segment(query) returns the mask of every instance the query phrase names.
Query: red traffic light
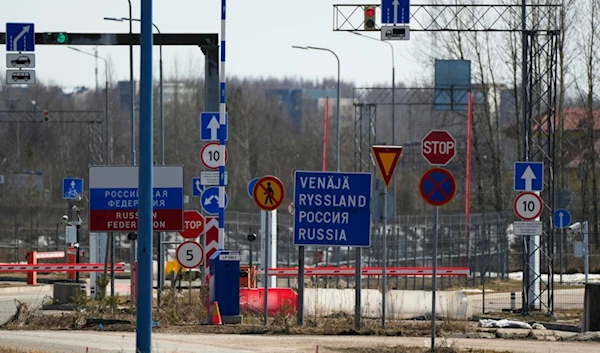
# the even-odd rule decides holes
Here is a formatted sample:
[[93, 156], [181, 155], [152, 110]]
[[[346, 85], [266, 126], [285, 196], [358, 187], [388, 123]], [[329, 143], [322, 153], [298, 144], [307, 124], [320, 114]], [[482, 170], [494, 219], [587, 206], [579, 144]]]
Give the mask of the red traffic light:
[[43, 113], [43, 115], [44, 121], [48, 121], [49, 119], [49, 112], [48, 110], [44, 110]]
[[371, 17], [375, 15], [375, 9], [371, 7], [370, 7], [365, 10], [365, 15]]

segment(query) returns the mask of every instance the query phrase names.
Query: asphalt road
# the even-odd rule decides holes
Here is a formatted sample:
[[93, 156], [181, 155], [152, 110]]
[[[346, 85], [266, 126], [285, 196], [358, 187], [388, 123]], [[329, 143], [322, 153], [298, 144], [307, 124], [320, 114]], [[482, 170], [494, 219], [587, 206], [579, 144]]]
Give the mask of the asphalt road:
[[52, 296], [52, 288], [46, 285], [38, 287], [31, 287], [23, 288], [24, 292], [7, 293], [3, 293], [0, 290], [0, 323], [4, 323], [8, 318], [16, 312], [16, 305], [15, 298], [22, 302], [26, 302], [30, 305], [37, 305], [41, 306], [45, 296]]
[[[365, 336], [285, 336], [263, 335], [194, 334], [186, 335], [157, 333], [152, 336], [153, 345], [152, 352], [157, 353], [280, 353], [315, 353], [319, 345], [318, 353], [347, 352], [347, 348], [354, 347], [403, 346], [420, 346], [429, 347], [429, 338]], [[8, 334], [0, 334], [0, 346], [38, 349], [51, 353], [98, 353], [119, 352], [128, 353], [135, 352], [135, 333], [63, 331], [12, 331]], [[531, 340], [475, 339], [438, 339], [441, 344], [464, 348], [488, 349], [503, 352], [543, 353], [554, 352], [585, 353], [597, 351], [598, 343], [576, 342], [562, 342]]]

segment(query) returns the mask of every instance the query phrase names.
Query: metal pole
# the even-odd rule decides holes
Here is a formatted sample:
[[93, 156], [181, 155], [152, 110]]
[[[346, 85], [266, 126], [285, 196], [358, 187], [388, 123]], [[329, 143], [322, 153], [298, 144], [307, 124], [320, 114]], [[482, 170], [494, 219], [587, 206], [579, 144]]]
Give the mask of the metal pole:
[[436, 278], [437, 274], [437, 262], [438, 240], [438, 229], [439, 207], [437, 206], [435, 207], [434, 232], [433, 257], [432, 282], [432, 310], [431, 333], [431, 351], [435, 353], [436, 321], [436, 302], [437, 280]]
[[[521, 71], [522, 76], [521, 99], [522, 130], [521, 134], [522, 140], [522, 155], [521, 160], [528, 161], [529, 159], [528, 131], [529, 131], [527, 115], [528, 96], [527, 92], [528, 74], [528, 66], [527, 59], [528, 47], [527, 20], [526, 22], [527, 14], [527, 0], [522, 0], [521, 6], [522, 36], [522, 53]], [[530, 271], [529, 264], [530, 255], [528, 250], [533, 246], [533, 242], [530, 237], [524, 237], [523, 278], [522, 305], [522, 315], [527, 315], [529, 312], [529, 305], [530, 303], [529, 294], [530, 289], [529, 278]]]
[[114, 299], [115, 293], [115, 272], [114, 268], [115, 264], [115, 233], [113, 232], [114, 233], [110, 233], [110, 245], [111, 249], [110, 250], [111, 254], [110, 258], [111, 264], [110, 272], [111, 286], [110, 288], [111, 292], [111, 297], [113, 297]]
[[586, 286], [588, 284], [589, 270], [589, 236], [588, 221], [584, 221], [582, 225], [583, 231], [583, 240], [584, 262], [584, 268], [585, 282]]
[[141, 60], [140, 121], [139, 131], [140, 135], [140, 164], [138, 169], [139, 177], [139, 218], [138, 227], [139, 231], [138, 238], [139, 245], [138, 250], [138, 272], [136, 334], [136, 350], [141, 353], [151, 353], [152, 303], [153, 287], [152, 283], [153, 243], [152, 239], [153, 233], [152, 214], [153, 208], [152, 204], [153, 168], [153, 71], [152, 55], [153, 51], [152, 6], [153, 0], [141, 0], [141, 33], [140, 38]]
[[111, 165], [111, 157], [110, 159], [111, 153], [110, 136], [111, 136], [110, 132], [110, 128], [109, 103], [109, 92], [108, 71], [108, 67], [106, 59], [105, 61], [105, 76], [106, 74], [105, 83], [105, 110], [106, 132], [106, 136], [107, 152], [106, 157], [107, 161], [107, 165]]
[[269, 256], [269, 251], [270, 249], [269, 244], [271, 235], [270, 234], [270, 226], [271, 216], [270, 211], [265, 211], [265, 244], [265, 249], [264, 253], [265, 255], [264, 262], [263, 267], [264, 265], [264, 276], [263, 280], [264, 284], [264, 312], [263, 323], [266, 327], [268, 324], [268, 278]]
[[[78, 222], [77, 220], [76, 227], [76, 238], [77, 246], [75, 247], [76, 253], [76, 263], [79, 264], [80, 262], [80, 229], [79, 212], [77, 212]], [[80, 276], [79, 272], [75, 272], [75, 279], [77, 283], [79, 283], [80, 277]]]
[[382, 271], [382, 328], [385, 328], [386, 314], [386, 301], [387, 271], [386, 265], [387, 261], [387, 217], [388, 203], [387, 201], [388, 189], [387, 185], [383, 190], [384, 203], [383, 218], [383, 247], [382, 252], [383, 256]]
[[361, 326], [361, 305], [362, 297], [361, 299], [362, 279], [362, 247], [356, 247], [355, 260], [355, 266], [356, 270], [355, 275], [355, 323], [354, 321], [355, 330], [360, 330]]
[[332, 51], [330, 51], [335, 57], [337, 61], [337, 86], [336, 93], [337, 97], [336, 102], [336, 171], [340, 172], [340, 134], [341, 128], [340, 123], [341, 125], [340, 118], [340, 84], [341, 86], [340, 77], [340, 62], [338, 56]]
[[305, 246], [299, 246], [298, 253], [298, 263], [299, 261], [298, 268], [299, 268], [298, 273], [298, 305], [297, 322], [298, 326], [303, 326], [304, 322], [303, 317], [304, 319], [304, 291], [305, 257]]
[[[131, 136], [132, 165], [136, 165], [136, 161], [135, 124], [135, 103], [134, 80], [133, 53], [133, 46], [131, 43], [129, 46], [129, 56], [130, 90], [130, 114]], [[131, 0], [128, 0], [129, 8], [129, 34], [132, 35], [132, 7]]]

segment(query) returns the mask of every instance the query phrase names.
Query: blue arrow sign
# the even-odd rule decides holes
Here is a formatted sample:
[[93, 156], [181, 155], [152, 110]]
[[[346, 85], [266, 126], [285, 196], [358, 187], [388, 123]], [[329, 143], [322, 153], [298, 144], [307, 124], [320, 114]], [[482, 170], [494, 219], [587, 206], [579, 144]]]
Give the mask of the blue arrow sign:
[[33, 23], [6, 23], [6, 52], [33, 52], [35, 45], [35, 32]]
[[213, 141], [228, 140], [228, 114], [226, 114], [224, 127], [220, 125], [218, 112], [202, 112], [200, 116], [200, 141]]
[[63, 178], [63, 187], [62, 191], [63, 195], [63, 199], [76, 199], [83, 193], [84, 185], [84, 180], [81, 178]]
[[201, 180], [199, 177], [195, 177], [193, 178], [192, 179], [192, 196], [195, 197], [199, 197], [202, 193], [204, 189], [203, 185], [201, 185]]
[[514, 167], [514, 191], [543, 191], [543, 181], [544, 177], [543, 166], [544, 168], [543, 162], [515, 162]]
[[565, 209], [558, 209], [554, 211], [554, 225], [556, 228], [563, 229], [568, 227], [571, 223], [571, 216], [569, 212]]
[[[217, 215], [219, 212], [218, 199], [219, 201], [219, 191], [218, 187], [209, 187], [204, 190], [201, 195], [201, 204], [203, 208], [206, 212], [210, 214]], [[228, 201], [228, 197], [225, 192], [225, 204], [224, 208], [227, 208]]]
[[382, 0], [382, 23], [387, 24], [408, 24], [410, 16], [410, 0]]
[[251, 179], [250, 182], [248, 184], [247, 188], [247, 192], [250, 198], [253, 199], [253, 191], [254, 187], [260, 178], [258, 177]]

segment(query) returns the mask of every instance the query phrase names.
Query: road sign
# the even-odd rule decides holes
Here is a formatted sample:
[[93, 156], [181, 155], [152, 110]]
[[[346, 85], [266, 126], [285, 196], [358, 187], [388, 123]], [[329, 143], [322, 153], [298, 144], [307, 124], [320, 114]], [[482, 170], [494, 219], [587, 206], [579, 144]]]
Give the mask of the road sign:
[[543, 181], [544, 175], [543, 166], [543, 162], [514, 162], [514, 191], [543, 191]]
[[33, 23], [6, 23], [6, 52], [33, 52], [35, 48], [35, 31]]
[[204, 230], [204, 217], [196, 210], [188, 210], [184, 212], [184, 230], [179, 232], [183, 238], [188, 239], [194, 239], [198, 237]]
[[[201, 171], [200, 184], [206, 186], [218, 186], [219, 184], [220, 172], [218, 171], [214, 171], [210, 170], [212, 171]], [[227, 185], [228, 181], [227, 176], [227, 171], [225, 171], [224, 176], [224, 185]]]
[[370, 208], [372, 175], [368, 173], [356, 173], [295, 171], [294, 202], [294, 245], [339, 246], [347, 246], [366, 247], [370, 246], [371, 220]]
[[204, 166], [209, 169], [214, 170], [218, 169], [222, 163], [222, 159], [224, 156], [226, 164], [228, 158], [228, 154], [226, 149], [223, 157], [221, 151], [221, 147], [218, 142], [211, 142], [204, 145], [201, 151], [201, 160]]
[[371, 147], [377, 163], [378, 167], [386, 185], [389, 186], [391, 180], [394, 173], [400, 157], [402, 152], [402, 146], [390, 146], [376, 145]]
[[31, 53], [6, 53], [6, 68], [35, 68], [35, 54]]
[[6, 84], [32, 85], [36, 83], [36, 79], [35, 70], [6, 70]]
[[571, 223], [571, 215], [569, 211], [565, 209], [558, 209], [554, 211], [554, 225], [556, 228], [563, 229], [568, 227]]
[[256, 177], [249, 181], [247, 188], [248, 197], [253, 198], [253, 193], [254, 187], [256, 183], [260, 178], [258, 177]]
[[286, 209], [286, 210], [288, 213], [288, 214], [293, 216], [295, 210], [293, 201], [290, 201], [287, 206]]
[[226, 113], [225, 120], [225, 124], [222, 128], [219, 122], [219, 112], [202, 112], [200, 116], [200, 141], [220, 141], [222, 136], [226, 142], [228, 139], [228, 113]]
[[410, 13], [410, 0], [382, 0], [382, 23], [389, 24], [405, 23], [409, 23]]
[[541, 198], [536, 194], [532, 192], [521, 192], [515, 199], [513, 206], [513, 208], [517, 216], [523, 220], [527, 221], [532, 220], [540, 216], [543, 210], [543, 202]]
[[207, 269], [206, 273], [210, 273], [209, 269], [210, 265], [210, 257], [218, 250], [219, 230], [219, 221], [218, 217], [206, 217], [205, 220], [205, 238], [204, 236], [205, 245], [204, 247], [206, 252], [205, 261], [205, 268]]
[[432, 168], [423, 174], [420, 181], [420, 192], [423, 199], [428, 203], [434, 206], [441, 206], [450, 202], [454, 195], [456, 190], [456, 184], [453, 175], [447, 170], [443, 168]]
[[201, 183], [201, 178], [195, 177], [193, 178], [192, 179], [192, 196], [197, 197], [199, 197], [202, 193], [204, 189], [203, 185]]
[[176, 257], [179, 264], [183, 267], [189, 269], [199, 267], [202, 263], [204, 259], [204, 251], [201, 245], [194, 241], [187, 241], [180, 244], [177, 249], [176, 253]]
[[513, 224], [513, 234], [517, 236], [538, 236], [543, 234], [543, 226], [541, 221], [514, 221]]
[[[89, 171], [89, 201], [90, 215], [89, 228], [91, 232], [129, 232], [138, 230], [138, 166], [90, 166]], [[153, 231], [180, 231], [184, 229], [183, 214], [183, 166], [154, 166], [153, 173]]]
[[455, 140], [448, 131], [442, 130], [432, 130], [422, 139], [421, 149], [422, 156], [432, 165], [437, 166], [442, 166], [448, 164], [454, 157], [456, 153], [456, 144]]
[[[201, 204], [203, 208], [207, 213], [211, 214], [215, 214], [215, 215], [219, 213], [219, 201], [218, 203], [219, 195], [219, 187], [210, 187], [205, 189], [201, 196]], [[225, 209], [228, 203], [228, 198], [225, 192]]]
[[253, 189], [253, 198], [256, 205], [263, 210], [270, 211], [277, 209], [283, 202], [285, 194], [284, 186], [278, 178], [274, 176], [264, 176], [257, 181]]
[[[373, 222], [378, 222], [383, 223], [385, 219], [386, 221], [393, 217], [395, 210], [395, 205], [394, 198], [392, 193], [387, 193], [381, 192], [384, 190], [377, 190], [372, 196], [370, 204], [370, 209], [373, 220]], [[387, 198], [387, 208], [384, 203]], [[388, 212], [384, 214], [384, 209]], [[387, 195], [387, 197], [384, 196]]]
[[63, 199], [78, 199], [82, 194], [84, 190], [84, 180], [81, 178], [63, 178], [63, 187], [62, 189]]

